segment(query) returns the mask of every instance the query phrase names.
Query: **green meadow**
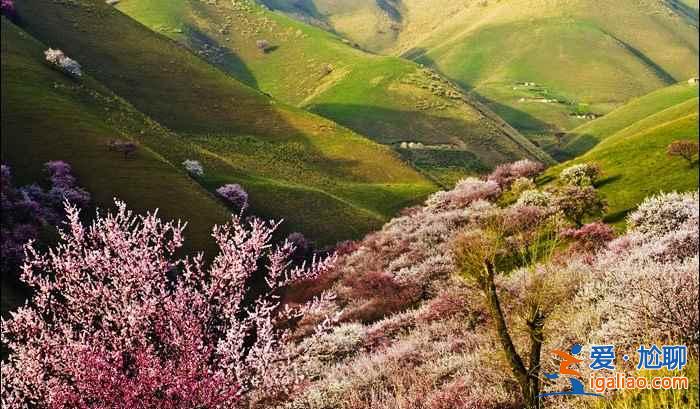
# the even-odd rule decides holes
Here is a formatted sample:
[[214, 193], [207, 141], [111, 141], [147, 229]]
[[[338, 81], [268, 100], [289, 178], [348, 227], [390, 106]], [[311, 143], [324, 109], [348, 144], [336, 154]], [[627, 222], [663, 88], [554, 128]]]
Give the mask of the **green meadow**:
[[679, 157], [669, 157], [666, 152], [668, 144], [676, 140], [689, 140], [698, 141], [698, 86], [682, 83], [658, 91], [633, 101], [608, 115], [573, 131], [573, 135], [587, 135], [587, 141], [598, 142], [584, 154], [548, 170], [546, 174], [554, 178], [563, 169], [576, 163], [591, 162], [599, 164], [605, 174], [597, 185], [610, 206], [605, 221], [621, 224], [627, 213], [635, 208], [645, 197], [661, 192], [697, 190], [698, 184], [698, 160], [690, 163]]
[[[456, 178], [518, 158], [527, 157], [550, 161], [546, 154], [501, 120], [494, 118], [487, 108], [463, 94], [458, 87], [438, 75], [404, 59], [367, 53], [338, 36], [294, 20], [282, 14], [274, 13], [251, 1], [239, 0], [229, 3], [220, 2], [210, 4], [192, 0], [126, 0], [119, 3], [118, 8], [141, 23], [183, 45], [212, 64], [243, 82], [281, 101], [320, 115], [381, 143], [395, 148], [403, 142], [422, 143], [435, 161], [410, 161], [422, 172], [442, 184], [454, 183]], [[258, 47], [258, 41], [266, 41], [267, 47], [264, 51]], [[409, 160], [417, 155], [402, 155]]]

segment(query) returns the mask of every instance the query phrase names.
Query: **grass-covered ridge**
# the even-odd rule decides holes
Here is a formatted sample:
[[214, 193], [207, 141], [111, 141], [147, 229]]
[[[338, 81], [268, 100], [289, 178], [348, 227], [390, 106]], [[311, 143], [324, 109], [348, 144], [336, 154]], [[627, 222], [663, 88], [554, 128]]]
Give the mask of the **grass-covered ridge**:
[[586, 126], [586, 134], [598, 141], [597, 145], [578, 158], [550, 169], [547, 174], [554, 176], [563, 169], [576, 163], [591, 162], [599, 164], [604, 173], [599, 188], [609, 203], [607, 221], [618, 222], [646, 197], [661, 192], [697, 190], [699, 181], [697, 160], [690, 164], [681, 158], [667, 156], [667, 146], [676, 140], [687, 140], [698, 141], [698, 86], [682, 83], [658, 91], [641, 98]]
[[[697, 75], [698, 41], [697, 2], [672, 0], [624, 0], [613, 2], [601, 0], [513, 0], [456, 2], [448, 0], [413, 0], [376, 2], [371, 0], [358, 0], [356, 6], [343, 6], [332, 0], [308, 0], [332, 29], [368, 48], [384, 54], [401, 55], [433, 67], [465, 88], [486, 99], [490, 107], [519, 130], [537, 140], [548, 140], [541, 135], [571, 129], [582, 124], [592, 116], [605, 114], [633, 98]], [[298, 16], [299, 9], [290, 10], [291, 1], [278, 0], [265, 3]], [[398, 15], [381, 8], [380, 3], [394, 4]]]
[[[503, 162], [525, 157], [548, 161], [548, 156], [481, 105], [464, 96], [460, 90], [434, 73], [403, 59], [370, 54], [358, 49], [338, 36], [294, 20], [247, 0], [210, 3], [193, 0], [126, 0], [118, 3], [117, 8], [150, 28], [179, 42], [221, 69], [251, 86], [287, 103], [319, 114], [384, 144], [398, 148], [405, 158], [439, 181], [450, 182], [455, 178], [445, 177], [455, 169], [461, 169], [462, 173], [481, 171]], [[422, 143], [421, 152], [400, 148], [402, 142]], [[429, 156], [430, 160], [413, 160], [416, 155]], [[258, 45], [263, 39], [268, 44], [264, 51]]]
[[[56, 2], [24, 1], [17, 6], [20, 21], [24, 28], [49, 46], [61, 49], [82, 64], [87, 75], [93, 77], [138, 110], [177, 135], [177, 143], [169, 138], [156, 139], [148, 146], [177, 167], [185, 159], [199, 159], [205, 166], [205, 176], [198, 181], [211, 192], [224, 183], [241, 183], [250, 194], [252, 210], [262, 217], [284, 218], [288, 229], [300, 230], [322, 244], [359, 236], [381, 224], [399, 209], [417, 201], [435, 189], [434, 185], [404, 163], [394, 152], [326, 119], [271, 99], [259, 91], [243, 84], [194, 55], [176, 43], [154, 32], [100, 1], [83, 0], [61, 3]], [[35, 62], [40, 63], [44, 55], [34, 53]], [[140, 138], [147, 139], [152, 135], [145, 129]]]
[[656, 125], [650, 117], [650, 121], [639, 122], [649, 117], [689, 100], [698, 99], [698, 87], [683, 82], [672, 86], [666, 87], [630, 101], [623, 106], [603, 117], [571, 130], [567, 135], [561, 150], [561, 155], [573, 157], [583, 154], [608, 137], [624, 129], [636, 124], [636, 128], [647, 123], [652, 127]]

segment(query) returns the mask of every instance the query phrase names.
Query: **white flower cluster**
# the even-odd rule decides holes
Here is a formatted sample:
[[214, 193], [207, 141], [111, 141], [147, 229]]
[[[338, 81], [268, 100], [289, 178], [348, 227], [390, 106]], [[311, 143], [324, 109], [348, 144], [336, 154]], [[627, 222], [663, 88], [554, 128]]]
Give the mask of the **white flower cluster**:
[[561, 180], [566, 184], [578, 186], [588, 186], [593, 184], [600, 173], [600, 172], [597, 166], [590, 164], [577, 164], [579, 165], [574, 165], [563, 170], [560, 175]]
[[46, 61], [62, 70], [64, 72], [74, 77], [78, 77], [78, 78], [82, 76], [82, 69], [80, 64], [76, 61], [66, 56], [63, 51], [57, 49], [53, 49], [49, 48], [44, 52], [46, 59]]
[[698, 191], [681, 194], [676, 192], [668, 193], [664, 193], [645, 199], [643, 203], [639, 205], [638, 209], [628, 217], [628, 221], [630, 228], [640, 233], [645, 234], [662, 235], [676, 230], [690, 220], [698, 220], [699, 214]]
[[551, 194], [535, 189], [530, 189], [532, 190], [527, 190], [522, 193], [517, 201], [517, 205], [521, 206], [525, 206], [548, 207], [551, 203]]
[[190, 175], [200, 177], [204, 175], [204, 171], [203, 167], [199, 161], [189, 159], [182, 162], [183, 167], [185, 168]]

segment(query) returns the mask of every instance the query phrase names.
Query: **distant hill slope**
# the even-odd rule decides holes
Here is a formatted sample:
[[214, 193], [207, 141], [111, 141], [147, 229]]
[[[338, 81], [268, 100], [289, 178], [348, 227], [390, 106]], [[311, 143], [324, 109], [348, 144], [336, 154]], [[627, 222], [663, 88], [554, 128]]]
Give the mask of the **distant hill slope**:
[[[605, 114], [631, 98], [697, 75], [698, 41], [697, 1], [687, 0], [517, 0], [455, 2], [450, 0], [359, 0], [347, 3], [330, 0], [308, 0], [319, 17], [332, 29], [370, 49], [387, 54], [402, 55], [433, 67], [465, 88], [483, 97], [493, 110], [522, 132], [540, 140], [539, 134], [571, 129], [587, 121], [586, 115]], [[290, 5], [299, 2], [288, 0], [262, 1], [290, 13]]]
[[[697, 99], [698, 95], [698, 87], [684, 82], [672, 86], [666, 87], [630, 101], [626, 104], [603, 117], [571, 130], [566, 136], [562, 150], [562, 156], [574, 157], [583, 154], [605, 139], [631, 126], [648, 123], [642, 120], [687, 101]], [[653, 122], [649, 126], [656, 126]]]
[[698, 85], [680, 84], [660, 90], [631, 102], [610, 114], [591, 123], [587, 131], [601, 142], [578, 158], [550, 169], [547, 174], [554, 177], [564, 168], [580, 162], [594, 162], [599, 164], [604, 172], [604, 177], [599, 186], [611, 206], [606, 220], [617, 222], [646, 197], [660, 191], [686, 191], [698, 189], [698, 160], [690, 165], [683, 159], [669, 157], [666, 153], [667, 146], [675, 140], [698, 140]]
[[[251, 0], [235, 0], [231, 2], [203, 2], [195, 0], [122, 0], [117, 8], [149, 27], [183, 44], [213, 64], [244, 82], [281, 100], [324, 116], [384, 144], [392, 145], [417, 166], [437, 180], [449, 183], [451, 170], [482, 171], [499, 163], [525, 157], [551, 160], [543, 152], [481, 105], [464, 96], [457, 88], [436, 74], [400, 58], [373, 55], [357, 49], [337, 36], [270, 11]], [[399, 149], [403, 142], [423, 144], [419, 149]], [[267, 42], [265, 51], [259, 47], [261, 40]]]
[[[379, 226], [398, 210], [421, 199], [436, 187], [400, 160], [394, 152], [321, 117], [277, 102], [225, 74], [170, 40], [153, 32], [101, 1], [46, 2], [37, 0], [28, 0], [17, 3], [18, 14], [24, 28], [51, 47], [60, 48], [83, 65], [85, 72], [132, 105], [136, 109], [169, 130], [165, 136], [144, 128], [130, 130], [131, 135], [178, 168], [184, 159], [199, 159], [205, 166], [205, 176], [197, 181], [211, 192], [224, 183], [241, 183], [250, 194], [252, 211], [260, 216], [286, 219], [285, 228], [299, 230], [322, 245], [357, 237]], [[45, 132], [53, 138], [79, 137], [80, 131], [58, 132]], [[8, 104], [2, 118], [12, 118], [18, 108]], [[83, 122], [80, 111], [76, 108], [70, 119], [79, 123]], [[35, 50], [30, 53], [38, 65], [44, 56]], [[20, 138], [24, 129], [9, 133], [8, 138]], [[187, 205], [193, 214], [200, 211], [194, 202]], [[18, 76], [15, 80], [24, 87], [24, 77]], [[37, 90], [32, 97], [43, 98], [43, 94]], [[41, 149], [35, 143], [25, 149]], [[28, 100], [25, 109], [33, 105]]]

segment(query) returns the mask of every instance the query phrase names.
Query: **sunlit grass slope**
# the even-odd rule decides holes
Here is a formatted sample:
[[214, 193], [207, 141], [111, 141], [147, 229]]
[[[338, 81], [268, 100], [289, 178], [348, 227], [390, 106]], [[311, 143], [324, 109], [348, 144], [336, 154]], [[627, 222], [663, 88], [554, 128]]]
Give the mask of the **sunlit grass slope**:
[[[587, 120], [586, 114], [602, 115], [633, 98], [697, 75], [698, 41], [697, 1], [691, 0], [511, 0], [479, 0], [454, 2], [450, 0], [356, 1], [352, 8], [334, 0], [309, 0], [304, 3], [336, 31], [367, 48], [385, 54], [402, 55], [433, 67], [461, 85], [489, 101], [489, 106], [512, 125], [535, 140], [542, 139], [541, 135], [574, 128]], [[276, 0], [267, 3], [288, 13], [294, 1]], [[377, 38], [366, 31], [392, 34], [388, 42], [386, 34]]]
[[[151, 148], [176, 166], [188, 158], [203, 161], [206, 175], [197, 181], [211, 191], [225, 183], [241, 183], [250, 194], [252, 211], [261, 216], [287, 219], [287, 229], [300, 230], [320, 244], [356, 237], [379, 226], [401, 208], [420, 200], [436, 187], [402, 161], [394, 152], [328, 120], [302, 110], [279, 103], [212, 66], [171, 40], [154, 32], [100, 1], [45, 2], [36, 0], [28, 0], [17, 4], [22, 26], [49, 46], [62, 49], [82, 64], [86, 72], [141, 112], [176, 134], [177, 138], [151, 138], [145, 133]], [[34, 56], [40, 62], [42, 54]], [[193, 203], [193, 212], [199, 211]]]
[[[420, 152], [398, 149], [415, 165], [438, 180], [455, 168], [465, 172], [482, 171], [499, 163], [523, 157], [548, 159], [544, 153], [482, 106], [468, 99], [449, 82], [411, 62], [399, 58], [373, 55], [358, 49], [335, 35], [297, 21], [247, 0], [209, 3], [192, 0], [124, 0], [117, 5], [120, 10], [149, 27], [183, 44], [213, 64], [251, 86], [283, 101], [319, 114], [333, 120], [381, 143], [399, 147], [402, 142], [423, 143]], [[265, 40], [269, 45], [266, 51], [260, 49], [257, 42]]]
[[[598, 186], [609, 202], [608, 221], [618, 222], [646, 197], [659, 192], [698, 190], [698, 160], [690, 164], [680, 157], [669, 157], [666, 152], [667, 145], [676, 140], [698, 140], [698, 87], [685, 84], [681, 84], [651, 94], [631, 103], [600, 119], [591, 124], [590, 128], [596, 131], [595, 135], [600, 141], [597, 145], [582, 156], [553, 168], [548, 171], [548, 175], [555, 176], [564, 168], [580, 162], [593, 162], [601, 165], [604, 175]], [[677, 99], [675, 103], [663, 109], [672, 94], [678, 96], [684, 93], [686, 88], [690, 88], [695, 96]], [[655, 113], [646, 111], [649, 106], [659, 107]]]
[[685, 82], [667, 87], [635, 99], [605, 116], [576, 128], [569, 132], [564, 141], [562, 153], [571, 157], [581, 155], [606, 138], [624, 129], [633, 125], [647, 124], [647, 121], [641, 121], [646, 118], [684, 102], [698, 97], [698, 87]]

